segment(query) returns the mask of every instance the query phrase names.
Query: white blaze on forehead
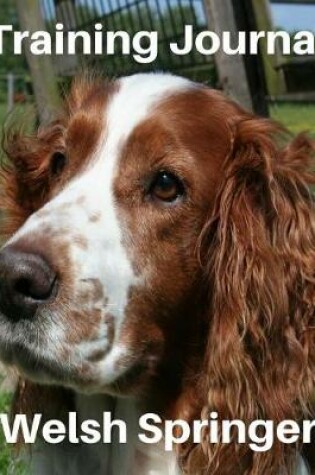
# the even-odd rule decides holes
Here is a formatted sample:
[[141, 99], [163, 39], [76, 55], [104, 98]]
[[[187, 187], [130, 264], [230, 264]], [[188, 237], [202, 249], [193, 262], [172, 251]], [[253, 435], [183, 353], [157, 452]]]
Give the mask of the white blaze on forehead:
[[[119, 87], [104, 112], [104, 133], [94, 157], [85, 172], [75, 179], [55, 198], [44, 206], [46, 213], [42, 217], [41, 212], [34, 213], [10, 242], [34, 232], [38, 234], [45, 231], [47, 225], [47, 239], [55, 239], [48, 234], [52, 232], [58, 234], [58, 240], [70, 242], [70, 260], [75, 272], [75, 292], [74, 299], [79, 296], [84, 282], [88, 279], [98, 279], [102, 284], [111, 314], [115, 316], [115, 333], [117, 338], [128, 299], [128, 292], [131, 286], [136, 285], [138, 281], [134, 274], [128, 254], [122, 243], [124, 230], [118, 216], [113, 189], [113, 183], [119, 171], [119, 159], [121, 148], [136, 126], [144, 120], [157, 102], [171, 94], [192, 87], [193, 83], [185, 79], [165, 74], [140, 74], [120, 79], [118, 83]], [[87, 250], [75, 245], [74, 236], [83, 236], [88, 244]], [[100, 220], [94, 222], [88, 218], [96, 212], [100, 215]], [[58, 252], [58, 242], [54, 252]], [[85, 199], [80, 201], [81, 196]]]
[[114, 97], [109, 107], [107, 114], [107, 119], [108, 139], [106, 145], [107, 149], [113, 147], [117, 153], [125, 138], [126, 139], [136, 126], [144, 120], [154, 105], [169, 94], [192, 87], [193, 83], [183, 78], [166, 74], [138, 74], [123, 78], [119, 82], [120, 90]]

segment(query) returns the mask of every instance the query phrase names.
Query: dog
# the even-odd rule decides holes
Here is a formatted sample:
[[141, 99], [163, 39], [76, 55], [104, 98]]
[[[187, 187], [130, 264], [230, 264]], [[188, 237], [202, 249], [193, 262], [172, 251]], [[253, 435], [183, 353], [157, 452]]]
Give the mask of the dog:
[[253, 453], [248, 444], [209, 443], [207, 427], [203, 429], [200, 443], [190, 440], [177, 445], [173, 452], [165, 452], [159, 444], [146, 446], [135, 439], [135, 425], [140, 413], [157, 412], [163, 419], [204, 420], [215, 410], [221, 419], [240, 419], [247, 423], [259, 419], [277, 422], [287, 419], [301, 420], [307, 415], [314, 387], [315, 217], [310, 185], [315, 183], [311, 163], [315, 144], [304, 134], [288, 141], [286, 132], [273, 121], [250, 114], [220, 92], [171, 74], [154, 73], [134, 75], [113, 81], [90, 77], [76, 79], [56, 120], [29, 136], [9, 131], [3, 145], [8, 159], [3, 164], [1, 206], [4, 212], [3, 235], [7, 240], [0, 253], [0, 358], [17, 369], [22, 377], [14, 399], [14, 412], [61, 419], [70, 411], [76, 411], [80, 419], [99, 418], [105, 410], [126, 421], [131, 432], [127, 445], [49, 445], [38, 441], [33, 451], [33, 472], [47, 475], [60, 473], [159, 474], [266, 475], [296, 473], [300, 447], [275, 440], [270, 451]]

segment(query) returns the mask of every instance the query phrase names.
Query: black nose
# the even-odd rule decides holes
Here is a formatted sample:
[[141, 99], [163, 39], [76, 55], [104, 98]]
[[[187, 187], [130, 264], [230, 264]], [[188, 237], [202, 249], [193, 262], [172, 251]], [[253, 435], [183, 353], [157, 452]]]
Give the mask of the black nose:
[[42, 257], [36, 254], [21, 252], [15, 249], [14, 246], [8, 246], [0, 252], [0, 312], [6, 315], [9, 319], [16, 320], [24, 319], [33, 317], [38, 307], [56, 296], [57, 282], [56, 274]]

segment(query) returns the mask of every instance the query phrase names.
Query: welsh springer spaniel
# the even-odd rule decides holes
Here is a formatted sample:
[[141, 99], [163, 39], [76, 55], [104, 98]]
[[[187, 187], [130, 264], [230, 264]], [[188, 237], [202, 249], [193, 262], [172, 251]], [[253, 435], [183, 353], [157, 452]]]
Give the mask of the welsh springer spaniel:
[[160, 446], [142, 446], [133, 434], [139, 414], [152, 411], [167, 419], [207, 419], [211, 411], [217, 411], [221, 419], [263, 420], [304, 419], [314, 387], [315, 344], [315, 214], [309, 185], [315, 181], [309, 166], [313, 146], [309, 138], [301, 135], [288, 144], [282, 129], [269, 120], [255, 117], [216, 91], [169, 74], [140, 74], [107, 83], [97, 78], [76, 80], [60, 116], [48, 126], [42, 126], [33, 137], [11, 132], [4, 143], [8, 159], [3, 166], [1, 205], [5, 212], [3, 235], [8, 238], [0, 254], [0, 352], [2, 361], [19, 369], [22, 379], [15, 397], [14, 411], [62, 419], [69, 411], [76, 410], [80, 419], [99, 418], [105, 410], [128, 423], [130, 442], [126, 445], [46, 445], [39, 440], [33, 451], [33, 473], [44, 474], [172, 475], [176, 473], [224, 475], [274, 475], [294, 473], [299, 447], [275, 441], [270, 451], [254, 453], [246, 444], [211, 444], [205, 427], [201, 443], [181, 443], [173, 454], [165, 453]]

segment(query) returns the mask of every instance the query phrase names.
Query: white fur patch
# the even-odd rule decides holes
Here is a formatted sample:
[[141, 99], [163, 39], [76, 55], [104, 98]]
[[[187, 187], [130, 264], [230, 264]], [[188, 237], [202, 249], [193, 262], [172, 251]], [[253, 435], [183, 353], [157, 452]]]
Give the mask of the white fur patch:
[[78, 416], [78, 426], [82, 421], [92, 419], [99, 422], [102, 428], [103, 412], [110, 411], [112, 420], [117, 419], [124, 421], [127, 427], [127, 444], [122, 444], [114, 441], [109, 444], [99, 443], [90, 445], [81, 443], [77, 445], [66, 442], [56, 445], [38, 443], [34, 449], [31, 468], [31, 473], [38, 475], [84, 475], [88, 474], [101, 475], [178, 475], [182, 473], [177, 464], [175, 454], [163, 450], [162, 445], [149, 445], [139, 442], [138, 438], [139, 426], [138, 428], [139, 411], [134, 400], [122, 399], [114, 399], [105, 395], [89, 396], [77, 394], [76, 399], [76, 409]]
[[[94, 279], [100, 282], [106, 299], [103, 303], [104, 307], [114, 317], [115, 339], [110, 349], [106, 329], [106, 323], [101, 320], [99, 332], [104, 337], [98, 342], [94, 343], [82, 341], [71, 350], [74, 354], [69, 354], [69, 360], [75, 363], [78, 358], [82, 360], [98, 343], [109, 350], [102, 361], [96, 365], [100, 386], [114, 380], [118, 371], [115, 364], [122, 355], [128, 354], [128, 348], [121, 348], [119, 343], [120, 331], [124, 318], [130, 288], [141, 284], [141, 277], [135, 277], [130, 260], [130, 250], [126, 250], [123, 245], [124, 225], [119, 219], [113, 189], [114, 180], [119, 173], [119, 160], [121, 149], [134, 128], [146, 118], [156, 103], [170, 94], [194, 86], [188, 80], [165, 74], [139, 74], [119, 80], [119, 89], [113, 96], [104, 114], [104, 132], [94, 156], [83, 173], [71, 181], [57, 196], [31, 217], [8, 243], [14, 243], [25, 236], [46, 234], [51, 245], [53, 241], [57, 253], [60, 242], [68, 243], [70, 251], [69, 259], [74, 275], [74, 295], [69, 296], [75, 306], [86, 281]], [[73, 332], [75, 328], [68, 327], [64, 318], [64, 327], [58, 334], [60, 344], [68, 331]], [[76, 244], [77, 236], [84, 238], [87, 243], [86, 249]], [[58, 325], [58, 314], [50, 327], [49, 332], [53, 335]], [[88, 305], [92, 311], [101, 303], [93, 302]], [[45, 350], [55, 357], [56, 351], [48, 346]], [[97, 222], [89, 218], [96, 214], [101, 218]], [[52, 342], [54, 338], [49, 338], [47, 342]]]

